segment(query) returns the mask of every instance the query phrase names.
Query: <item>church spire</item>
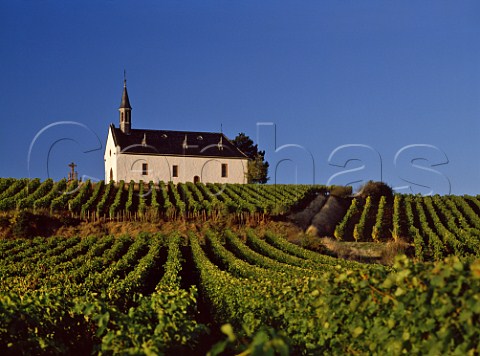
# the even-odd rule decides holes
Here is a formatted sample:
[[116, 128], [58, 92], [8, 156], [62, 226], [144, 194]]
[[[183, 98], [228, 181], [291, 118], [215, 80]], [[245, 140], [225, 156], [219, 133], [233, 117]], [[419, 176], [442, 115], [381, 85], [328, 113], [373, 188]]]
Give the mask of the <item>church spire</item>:
[[131, 126], [131, 111], [132, 109], [129, 100], [126, 84], [126, 75], [124, 70], [124, 86], [123, 90], [121, 103], [119, 108], [120, 116], [120, 128], [122, 132], [126, 134], [130, 134]]

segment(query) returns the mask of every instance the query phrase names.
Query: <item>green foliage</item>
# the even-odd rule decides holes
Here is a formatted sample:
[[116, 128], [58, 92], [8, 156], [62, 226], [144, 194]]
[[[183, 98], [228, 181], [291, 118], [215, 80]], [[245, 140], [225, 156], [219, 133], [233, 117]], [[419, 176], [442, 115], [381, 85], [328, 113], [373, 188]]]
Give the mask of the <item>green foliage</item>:
[[184, 216], [186, 212], [186, 205], [181, 196], [179, 192], [176, 188], [173, 182], [170, 181], [168, 184], [168, 193], [170, 198], [169, 198], [172, 203], [172, 204], [180, 214], [180, 216]]
[[[35, 230], [37, 234], [45, 234], [50, 226], [77, 224], [80, 218], [133, 220], [138, 219], [157, 222], [170, 219], [212, 220], [217, 222], [230, 214], [233, 221], [243, 223], [252, 221], [261, 222], [271, 219], [281, 219], [292, 211], [301, 209], [318, 194], [350, 196], [351, 187], [334, 187], [302, 185], [281, 185], [189, 183], [176, 184], [160, 182], [156, 185], [150, 181], [151, 195], [142, 196], [144, 185], [131, 182], [128, 192], [116, 188], [113, 183], [107, 185], [102, 181], [93, 185], [88, 181], [77, 188], [77, 182], [67, 183], [65, 179], [54, 183], [52, 180], [0, 178], [0, 210], [5, 210], [4, 226], [6, 230], [11, 226], [7, 221], [16, 210], [23, 210], [61, 215], [60, 220], [51, 221], [56, 224], [31, 222], [16, 227], [18, 236], [31, 235]], [[365, 241], [371, 237], [376, 241], [388, 242], [391, 236], [396, 242], [400, 239], [412, 247], [407, 249], [407, 253], [419, 261], [440, 260], [449, 255], [480, 256], [480, 201], [478, 197], [468, 196], [439, 196], [427, 197], [403, 195], [395, 195], [390, 203], [387, 196], [376, 201], [373, 193], [367, 196], [362, 210], [362, 197], [343, 217], [335, 218], [340, 222], [336, 228], [335, 237], [348, 240], [351, 236], [358, 241]], [[372, 182], [362, 192], [378, 192], [383, 184]], [[334, 198], [341, 203], [352, 197]], [[136, 186], [141, 187], [137, 195], [134, 190]]]
[[118, 185], [114, 200], [112, 204], [110, 205], [109, 210], [109, 215], [111, 219], [115, 217], [121, 206], [123, 202], [124, 191], [125, 181], [121, 180]]
[[53, 180], [51, 179], [47, 179], [33, 192], [32, 192], [27, 196], [16, 201], [16, 205], [17, 210], [32, 208], [33, 208], [34, 204], [35, 201], [40, 198], [48, 194], [48, 192], [52, 189], [53, 185]]
[[269, 180], [268, 176], [268, 172], [269, 164], [265, 159], [265, 151], [258, 151], [258, 145], [253, 142], [250, 138], [243, 133], [239, 133], [232, 142], [233, 144], [249, 158], [248, 169], [246, 176], [248, 183], [258, 183], [265, 184]]
[[343, 218], [335, 228], [334, 235], [337, 240], [343, 240], [347, 226], [350, 222], [350, 221], [355, 215], [359, 213], [358, 203], [358, 199], [352, 199], [351, 205], [350, 206]]
[[374, 242], [379, 242], [380, 238], [382, 238], [385, 231], [385, 223], [384, 218], [385, 208], [387, 200], [385, 196], [381, 196], [380, 199], [377, 212], [375, 225], [373, 227], [372, 234], [372, 238]]
[[[475, 292], [468, 288], [466, 279], [478, 286], [480, 274], [480, 267], [453, 259], [434, 265], [424, 264], [412, 265], [405, 259], [399, 259], [392, 272], [380, 269], [334, 269], [319, 275], [311, 273], [307, 284], [303, 284], [301, 279], [291, 277], [287, 283], [278, 271], [271, 269], [264, 256], [262, 265], [265, 271], [242, 265], [235, 259], [234, 255], [222, 252], [217, 241], [212, 251], [221, 261], [222, 270], [218, 269], [205, 258], [195, 240], [191, 239], [195, 261], [202, 277], [201, 284], [205, 286], [204, 292], [214, 307], [218, 320], [230, 320], [231, 326], [222, 327], [227, 339], [215, 345], [210, 354], [222, 352], [234, 344], [238, 353], [242, 349], [233, 330], [244, 330], [247, 336], [242, 340], [248, 340], [266, 325], [276, 325], [276, 330], [286, 330], [285, 344], [290, 345], [293, 352], [348, 354], [353, 352], [383, 354], [426, 353], [433, 344], [437, 353], [475, 352], [477, 346], [470, 327], [468, 337], [463, 337], [467, 327], [458, 322], [459, 315], [456, 308], [464, 297], [476, 304]], [[446, 334], [442, 333], [445, 322], [456, 331]], [[430, 320], [428, 327], [413, 316], [422, 314], [421, 320]], [[458, 273], [465, 273], [460, 282], [454, 282]], [[443, 305], [446, 294], [450, 300], [447, 306]], [[224, 288], [215, 289], [214, 280]], [[226, 241], [232, 241], [233, 235], [229, 233]], [[235, 255], [245, 257], [235, 250]], [[442, 304], [442, 313], [437, 311]], [[256, 309], [259, 303], [264, 307]], [[480, 314], [480, 307], [474, 313]], [[241, 280], [251, 274], [251, 278]], [[448, 335], [448, 340], [442, 339]]]
[[402, 203], [403, 203], [402, 196], [398, 194], [397, 193], [394, 197], [394, 201], [393, 208], [394, 209], [393, 216], [393, 228], [392, 235], [393, 239], [397, 242], [400, 238], [402, 235], [402, 223], [401, 219]]
[[168, 216], [172, 216], [174, 211], [175, 211], [175, 207], [173, 203], [170, 200], [168, 193], [168, 189], [164, 182], [162, 181], [158, 183], [159, 189], [159, 199], [161, 200], [161, 204], [162, 210]]
[[405, 199], [405, 211], [409, 232], [409, 233], [413, 238], [415, 249], [415, 257], [421, 262], [424, 258], [424, 252], [425, 248], [423, 238], [420, 233], [420, 229], [415, 226], [415, 217], [413, 209], [413, 197], [408, 195]]
[[[213, 355], [227, 353], [260, 355], [267, 354], [477, 354], [479, 350], [480, 329], [476, 327], [480, 316], [478, 293], [480, 286], [480, 260], [452, 257], [433, 263], [414, 263], [405, 257], [398, 258], [392, 268], [340, 260], [303, 249], [272, 232], [247, 230], [245, 242], [239, 233], [208, 230], [204, 237], [206, 245], [202, 246], [198, 235], [190, 233], [188, 251], [182, 249], [180, 233], [167, 236], [141, 234], [135, 238], [128, 237], [42, 238], [0, 241], [0, 347], [5, 354], [196, 354], [199, 343], [206, 337], [206, 327], [197, 322], [199, 299], [203, 306], [202, 317], [221, 327], [222, 336], [204, 347]], [[407, 197], [405, 207], [422, 202], [419, 208], [435, 202]], [[185, 273], [181, 270], [186, 264], [193, 268]], [[183, 281], [180, 276], [188, 276], [189, 281]]]
[[256, 332], [253, 336], [249, 337], [241, 330], [238, 335], [235, 333], [231, 324], [225, 324], [221, 326], [221, 331], [226, 337], [225, 339], [215, 344], [207, 354], [207, 356], [211, 356], [222, 355], [228, 351], [229, 353], [243, 351], [242, 354], [246, 354], [255, 356], [272, 355], [279, 355], [284, 356], [289, 355], [289, 347], [287, 339], [284, 332], [278, 332], [272, 328], [263, 328]]
[[366, 199], [365, 203], [359, 222], [355, 225], [353, 234], [355, 241], [361, 241], [365, 239], [364, 233], [365, 227], [369, 213], [372, 207], [371, 197], [369, 195]]
[[50, 210], [53, 214], [54, 211], [64, 211], [68, 208], [69, 202], [74, 200], [76, 193], [78, 193], [78, 182], [79, 181], [75, 180], [68, 183], [65, 191], [51, 201]]
[[60, 196], [64, 193], [67, 188], [67, 183], [66, 179], [63, 179], [57, 182], [56, 182], [52, 189], [45, 195], [40, 197], [36, 200], [34, 201], [33, 206], [34, 210], [41, 209], [50, 209], [51, 202], [56, 198]]
[[428, 252], [428, 257], [434, 260], [439, 260], [443, 259], [445, 247], [440, 238], [429, 223], [425, 209], [424, 201], [419, 197], [415, 197], [415, 205], [416, 211], [420, 225], [421, 233], [427, 237], [428, 243], [428, 251], [424, 251], [426, 255]]
[[198, 196], [194, 196], [191, 191], [186, 184], [180, 183], [176, 185], [178, 186], [177, 187], [179, 195], [182, 197], [183, 202], [185, 202], [185, 207], [186, 211], [194, 216], [198, 216], [203, 207], [201, 203], [198, 199]]
[[2, 327], [0, 329], [0, 347], [3, 353], [10, 354], [64, 354], [75, 351], [77, 353], [88, 353], [91, 346], [91, 334], [89, 326], [82, 316], [73, 312], [74, 304], [70, 301], [66, 300], [59, 294], [42, 293], [20, 296], [13, 293], [0, 293], [0, 318]]
[[99, 197], [105, 185], [104, 181], [99, 181], [101, 182], [96, 183], [95, 187], [89, 199], [82, 205], [81, 210], [81, 216], [84, 216], [89, 212], [95, 208], [94, 205]]
[[265, 161], [264, 154], [259, 153], [249, 160], [248, 164], [247, 179], [247, 183], [251, 183], [266, 184], [269, 179], [268, 174], [269, 162]]
[[161, 208], [159, 203], [158, 200], [158, 191], [153, 181], [150, 181], [149, 184], [149, 188], [151, 192], [151, 201], [150, 208], [154, 211], [155, 215], [157, 215], [160, 208]]
[[21, 178], [23, 179], [16, 179], [12, 181], [3, 181], [6, 182], [10, 182], [10, 183], [3, 192], [0, 193], [0, 201], [4, 199], [9, 198], [14, 196], [18, 193], [24, 188], [26, 187], [29, 182], [29, 180], [25, 178]]
[[36, 191], [40, 184], [40, 179], [36, 178], [28, 181], [24, 188], [14, 194], [10, 196], [0, 200], [0, 210], [5, 211], [12, 210], [17, 206], [19, 201], [26, 199], [29, 195]]
[[96, 213], [98, 217], [100, 217], [104, 215], [107, 210], [107, 203], [109, 202], [110, 196], [115, 189], [115, 183], [114, 181], [110, 181], [108, 185], [106, 185], [105, 190], [100, 200], [97, 205], [96, 209]]
[[35, 230], [36, 216], [28, 211], [22, 211], [16, 212], [12, 219], [11, 223], [13, 235], [18, 238], [27, 238], [32, 236]]
[[13, 178], [0, 178], [0, 194], [4, 194], [2, 193], [17, 179]]
[[72, 199], [68, 201], [68, 210], [74, 213], [79, 214], [81, 210], [83, 204], [87, 202], [91, 193], [92, 185], [90, 180], [86, 180], [88, 181], [81, 183], [78, 194]]
[[[129, 184], [128, 191], [128, 195], [127, 200], [125, 204], [125, 211], [128, 213], [132, 213], [132, 208], [134, 192], [135, 183], [132, 179]], [[141, 182], [141, 186], [143, 187], [143, 182]]]
[[39, 179], [27, 180], [4, 179], [1, 183], [9, 182], [15, 189], [4, 187], [5, 198], [0, 200], [0, 210], [26, 209], [33, 208], [61, 214], [68, 212], [76, 218], [95, 219], [99, 218], [118, 219], [130, 219], [185, 218], [215, 218], [231, 213], [243, 219], [253, 216], [264, 218], [266, 214], [282, 215], [298, 205], [310, 200], [318, 194], [323, 194], [330, 188], [318, 185], [283, 185], [227, 184], [179, 183], [179, 184], [160, 182], [156, 186], [153, 181], [149, 183], [150, 197], [145, 193], [143, 182], [138, 183], [139, 191], [135, 192], [136, 183], [131, 180], [127, 193], [122, 187], [126, 183], [119, 182], [117, 188], [113, 181], [105, 185], [104, 181], [93, 184], [89, 181], [80, 184], [76, 180], [67, 184], [66, 179], [55, 183], [49, 178], [41, 184]]

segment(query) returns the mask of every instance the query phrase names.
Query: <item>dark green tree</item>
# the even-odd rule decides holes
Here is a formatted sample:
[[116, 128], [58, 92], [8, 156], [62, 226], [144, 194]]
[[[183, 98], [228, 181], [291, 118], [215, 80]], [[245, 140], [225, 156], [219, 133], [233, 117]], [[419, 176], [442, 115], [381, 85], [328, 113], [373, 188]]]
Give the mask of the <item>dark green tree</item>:
[[269, 163], [265, 159], [265, 151], [258, 151], [258, 145], [253, 142], [249, 137], [243, 133], [239, 133], [232, 142], [233, 144], [249, 158], [247, 178], [247, 183], [257, 183], [266, 184], [269, 178], [268, 175], [268, 171]]

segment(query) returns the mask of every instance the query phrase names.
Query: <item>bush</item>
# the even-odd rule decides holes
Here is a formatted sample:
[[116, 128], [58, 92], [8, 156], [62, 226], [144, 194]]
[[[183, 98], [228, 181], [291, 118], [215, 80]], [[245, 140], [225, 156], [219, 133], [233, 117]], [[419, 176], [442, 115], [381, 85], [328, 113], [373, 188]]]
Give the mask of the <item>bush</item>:
[[35, 230], [36, 216], [28, 211], [22, 210], [14, 215], [12, 222], [12, 232], [15, 237], [20, 238], [24, 238], [31, 237], [35, 234]]
[[352, 187], [350, 186], [338, 186], [334, 185], [329, 188], [329, 194], [334, 196], [341, 197], [346, 197], [351, 195], [352, 193]]
[[373, 201], [378, 202], [382, 196], [385, 196], [387, 201], [389, 202], [393, 201], [393, 189], [389, 186], [383, 182], [369, 181], [361, 187], [358, 191], [357, 195], [366, 199], [369, 195]]

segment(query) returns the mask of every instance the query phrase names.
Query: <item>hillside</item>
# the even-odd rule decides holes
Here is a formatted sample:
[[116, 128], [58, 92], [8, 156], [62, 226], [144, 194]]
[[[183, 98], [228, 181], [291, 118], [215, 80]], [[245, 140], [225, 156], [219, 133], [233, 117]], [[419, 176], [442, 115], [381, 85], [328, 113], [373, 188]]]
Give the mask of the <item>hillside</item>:
[[[269, 352], [283, 354], [426, 354], [475, 354], [479, 352], [480, 289], [479, 224], [480, 203], [476, 197], [427, 197], [396, 195], [392, 201], [333, 195], [337, 188], [319, 186], [197, 185], [147, 184], [115, 184], [5, 179], [0, 179], [0, 197], [2, 238], [0, 244], [0, 346], [4, 354], [98, 354], [206, 354], [263, 354]], [[362, 246], [388, 246], [402, 241], [410, 258], [398, 256], [392, 266], [342, 259], [339, 247], [361, 250]]]
[[[478, 255], [480, 242], [480, 200], [473, 196], [441, 196], [426, 197], [396, 194], [393, 201], [349, 197], [345, 189], [340, 196], [331, 194], [332, 187], [299, 185], [253, 185], [188, 183], [175, 185], [163, 182], [106, 184], [102, 181], [93, 184], [89, 181], [81, 183], [49, 180], [0, 178], [0, 211], [4, 213], [0, 220], [0, 237], [7, 238], [14, 236], [27, 237], [32, 235], [45, 236], [60, 234], [65, 236], [109, 233], [118, 234], [157, 229], [173, 221], [232, 227], [237, 225], [255, 227], [270, 221], [283, 222], [289, 221], [298, 227], [282, 225], [288, 230], [287, 235], [296, 241], [304, 239], [302, 231], [310, 235], [331, 239], [341, 246], [350, 246], [356, 243], [396, 243], [406, 253], [417, 260], [439, 260], [448, 255]], [[318, 240], [328, 246], [333, 246], [332, 241]]]

